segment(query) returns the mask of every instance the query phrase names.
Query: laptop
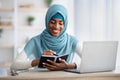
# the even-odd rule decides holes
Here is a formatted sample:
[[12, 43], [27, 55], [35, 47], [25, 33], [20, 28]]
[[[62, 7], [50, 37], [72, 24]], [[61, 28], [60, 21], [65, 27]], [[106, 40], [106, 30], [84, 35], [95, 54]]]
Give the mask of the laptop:
[[95, 72], [106, 71], [110, 71], [115, 70], [116, 64], [117, 51], [118, 45], [118, 41], [88, 41], [83, 43], [82, 54], [80, 68], [80, 73]]
[[[76, 71], [76, 69], [70, 69], [64, 70], [68, 72], [82, 73], [86, 73], [101, 72], [111, 71], [115, 70], [116, 64], [117, 51], [118, 45], [118, 41], [85, 41], [84, 43], [83, 41], [82, 52], [82, 56], [80, 60], [81, 60], [80, 63], [80, 69]], [[46, 68], [45, 70], [47, 70]]]

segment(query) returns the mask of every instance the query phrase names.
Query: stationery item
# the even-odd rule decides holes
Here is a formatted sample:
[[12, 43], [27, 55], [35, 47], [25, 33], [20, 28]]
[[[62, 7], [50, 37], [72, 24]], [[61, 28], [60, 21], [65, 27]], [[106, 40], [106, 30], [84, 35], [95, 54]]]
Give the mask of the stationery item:
[[46, 63], [51, 64], [46, 60], [51, 60], [57, 63], [60, 63], [59, 58], [64, 59], [66, 62], [68, 55], [69, 54], [64, 54], [66, 55], [59, 55], [61, 56], [55, 55], [42, 55], [40, 59], [40, 62], [38, 66], [40, 68], [44, 68], [43, 63]]

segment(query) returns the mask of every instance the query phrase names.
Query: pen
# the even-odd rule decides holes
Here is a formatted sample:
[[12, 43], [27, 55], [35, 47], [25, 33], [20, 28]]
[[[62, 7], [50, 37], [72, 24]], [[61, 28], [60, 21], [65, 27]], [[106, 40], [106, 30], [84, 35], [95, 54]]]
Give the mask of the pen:
[[58, 56], [57, 54], [53, 54], [53, 55]]
[[56, 54], [57, 53], [53, 51], [53, 55], [55, 56], [59, 56]]

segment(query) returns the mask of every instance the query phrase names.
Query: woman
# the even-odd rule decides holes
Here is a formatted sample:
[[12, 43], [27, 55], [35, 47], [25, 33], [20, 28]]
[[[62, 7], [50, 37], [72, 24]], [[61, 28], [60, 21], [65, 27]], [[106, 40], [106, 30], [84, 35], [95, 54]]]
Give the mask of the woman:
[[64, 59], [59, 59], [60, 63], [56, 63], [50, 60], [48, 60], [51, 64], [52, 65], [45, 63], [43, 64], [47, 69], [53, 71], [60, 70], [73, 69], [77, 70], [79, 67], [76, 63], [72, 63], [73, 57], [74, 57], [74, 53], [77, 52], [80, 56], [80, 45], [75, 37], [72, 36], [66, 33], [66, 30], [68, 22], [68, 16], [66, 9], [61, 5], [53, 5], [48, 9], [45, 20], [46, 28], [41, 34], [32, 38], [26, 45], [24, 49], [21, 54], [18, 55], [15, 60], [11, 67], [11, 68], [16, 69], [25, 69], [30, 68], [36, 66], [40, 65], [39, 64], [40, 59], [41, 55], [54, 55], [56, 53], [58, 55], [69, 54], [67, 61], [63, 60]]

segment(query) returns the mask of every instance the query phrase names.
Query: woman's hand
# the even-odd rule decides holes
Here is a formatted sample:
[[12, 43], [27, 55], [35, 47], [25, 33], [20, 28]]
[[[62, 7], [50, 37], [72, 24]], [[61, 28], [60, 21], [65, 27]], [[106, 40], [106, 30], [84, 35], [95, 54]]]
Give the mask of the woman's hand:
[[[53, 55], [57, 53], [51, 50], [45, 50], [43, 53], [43, 55]], [[34, 59], [31, 64], [32, 66], [33, 67], [39, 65], [39, 63], [40, 59], [38, 58], [39, 59]]]
[[51, 50], [45, 50], [43, 53], [43, 55], [53, 55], [57, 53]]
[[39, 65], [39, 63], [40, 59], [38, 58], [39, 59], [34, 59], [31, 64], [32, 67]]
[[52, 71], [56, 71], [61, 70], [68, 69], [68, 65], [65, 60], [64, 60], [60, 58], [59, 59], [60, 63], [56, 63], [50, 60], [46, 60], [52, 64], [43, 63], [43, 64], [48, 70]]

